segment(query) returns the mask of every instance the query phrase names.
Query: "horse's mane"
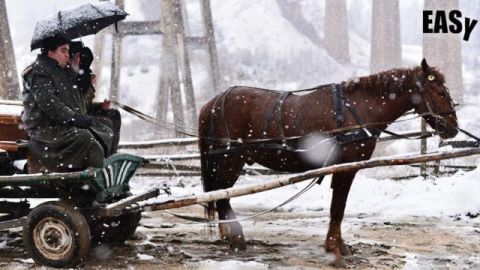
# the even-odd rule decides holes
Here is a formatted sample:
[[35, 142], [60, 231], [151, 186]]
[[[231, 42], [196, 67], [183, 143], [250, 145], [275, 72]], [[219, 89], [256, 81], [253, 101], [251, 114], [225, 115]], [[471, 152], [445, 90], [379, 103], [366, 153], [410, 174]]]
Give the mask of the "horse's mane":
[[[392, 93], [399, 95], [409, 90], [411, 90], [409, 86], [415, 86], [415, 74], [422, 74], [416, 77], [424, 76], [421, 66], [418, 66], [413, 68], [397, 68], [384, 71], [374, 74], [362, 77], [350, 79], [344, 82], [345, 91], [348, 92], [362, 90], [375, 91], [380, 95], [384, 95], [388, 93]], [[444, 75], [436, 68], [430, 68], [429, 75], [434, 75], [437, 81], [441, 83], [445, 83]]]

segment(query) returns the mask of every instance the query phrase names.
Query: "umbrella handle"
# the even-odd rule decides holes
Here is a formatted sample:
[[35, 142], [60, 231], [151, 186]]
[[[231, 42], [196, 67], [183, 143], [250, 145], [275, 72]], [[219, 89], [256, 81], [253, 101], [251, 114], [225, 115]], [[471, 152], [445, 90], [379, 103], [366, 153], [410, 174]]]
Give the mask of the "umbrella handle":
[[62, 29], [62, 16], [60, 10], [57, 15], [59, 23], [60, 29]]
[[[115, 29], [116, 33], [120, 33], [118, 31], [118, 21], [115, 21]], [[117, 15], [117, 12], [115, 10], [114, 14], [116, 18]]]

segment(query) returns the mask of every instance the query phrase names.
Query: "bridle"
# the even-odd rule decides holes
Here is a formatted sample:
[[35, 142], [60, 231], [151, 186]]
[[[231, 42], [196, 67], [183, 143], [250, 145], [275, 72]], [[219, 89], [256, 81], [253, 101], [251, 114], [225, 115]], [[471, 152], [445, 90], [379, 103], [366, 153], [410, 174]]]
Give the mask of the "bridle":
[[[437, 130], [440, 123], [444, 126], [448, 126], [453, 127], [452, 125], [448, 123], [444, 116], [445, 115], [455, 114], [454, 105], [447, 88], [444, 84], [441, 90], [442, 90], [446, 97], [450, 99], [451, 106], [452, 110], [443, 112], [439, 112], [433, 109], [438, 109], [438, 107], [433, 100], [428, 99], [426, 94], [425, 87], [426, 79], [427, 78], [423, 77], [419, 80], [415, 73], [414, 77], [417, 88], [420, 95], [425, 103], [425, 105], [427, 108], [427, 113], [424, 113], [424, 115], [430, 116], [435, 118], [435, 125]], [[428, 78], [430, 82], [434, 80], [434, 76], [432, 79]], [[428, 75], [429, 77], [434, 75]]]
[[[447, 115], [455, 113], [453, 101], [451, 98], [448, 87], [447, 88], [444, 84], [441, 90], [446, 94], [444, 95], [450, 99], [450, 101], [452, 110], [438, 113], [433, 110], [433, 108], [438, 109], [434, 101], [427, 99], [425, 88], [424, 86], [426, 82], [425, 76], [419, 80], [415, 73], [414, 77], [416, 85], [420, 95], [424, 101], [428, 111], [429, 112], [421, 114], [424, 115], [430, 116], [435, 118], [436, 131], [440, 122], [443, 126], [447, 126], [457, 130], [470, 137], [480, 142], [480, 138], [467, 131], [464, 130], [457, 126], [454, 126], [445, 119], [443, 115]], [[428, 76], [433, 76], [432, 74]], [[434, 81], [433, 80], [428, 81]]]

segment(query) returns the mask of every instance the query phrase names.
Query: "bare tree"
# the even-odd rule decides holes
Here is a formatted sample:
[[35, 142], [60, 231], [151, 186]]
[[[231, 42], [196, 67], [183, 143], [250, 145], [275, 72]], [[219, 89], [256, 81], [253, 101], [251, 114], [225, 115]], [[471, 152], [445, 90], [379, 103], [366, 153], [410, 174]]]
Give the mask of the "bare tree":
[[[446, 84], [451, 90], [452, 98], [459, 102], [463, 102], [462, 60], [461, 37], [454, 34], [424, 34], [423, 39], [423, 54], [430, 65], [438, 67], [445, 74], [446, 80]], [[459, 0], [425, 0], [424, 5], [424, 9], [433, 10], [447, 10], [447, 15], [450, 10], [459, 8]]]
[[397, 0], [386, 1], [382, 0], [373, 0], [372, 5], [372, 34], [370, 68], [372, 73], [391, 68], [400, 66], [402, 58], [400, 28], [399, 1]]
[[11, 36], [9, 26], [5, 0], [0, 0], [0, 63], [2, 66], [0, 73], [0, 97], [7, 99], [18, 99], [20, 94], [16, 65], [15, 58]]
[[185, 122], [182, 107], [182, 98], [180, 89], [180, 85], [178, 73], [179, 63], [176, 51], [178, 45], [177, 40], [177, 33], [179, 33], [179, 13], [180, 3], [176, 0], [162, 0], [161, 5], [162, 15], [161, 22], [164, 26], [164, 32], [162, 42], [162, 59], [160, 88], [159, 95], [157, 98], [157, 118], [163, 121], [166, 120], [166, 106], [167, 102], [164, 98], [170, 95], [174, 118], [174, 122], [176, 125], [177, 136], [180, 137], [184, 129]]
[[346, 0], [326, 0], [325, 19], [325, 34], [324, 39], [325, 47], [328, 53], [335, 59], [340, 63], [346, 63], [350, 61], [349, 50], [349, 39], [348, 26], [347, 13]]

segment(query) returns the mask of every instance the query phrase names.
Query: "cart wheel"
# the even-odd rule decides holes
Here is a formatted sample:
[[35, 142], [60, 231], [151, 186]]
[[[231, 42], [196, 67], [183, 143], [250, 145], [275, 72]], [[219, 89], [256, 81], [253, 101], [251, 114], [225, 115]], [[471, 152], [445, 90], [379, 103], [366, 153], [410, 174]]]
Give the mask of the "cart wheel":
[[59, 202], [49, 202], [40, 205], [31, 211], [23, 228], [23, 238], [26, 250], [36, 263], [43, 265], [55, 267], [74, 267], [88, 254], [91, 242], [89, 226], [84, 216], [77, 210], [73, 207], [67, 204]]
[[95, 224], [91, 223], [94, 227], [90, 228], [92, 232], [95, 232], [93, 236], [94, 242], [95, 245], [100, 244], [115, 244], [113, 245], [121, 244], [133, 236], [140, 221], [141, 217], [141, 212], [131, 213], [124, 214], [118, 217], [107, 218], [103, 219]]

